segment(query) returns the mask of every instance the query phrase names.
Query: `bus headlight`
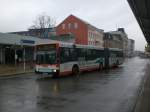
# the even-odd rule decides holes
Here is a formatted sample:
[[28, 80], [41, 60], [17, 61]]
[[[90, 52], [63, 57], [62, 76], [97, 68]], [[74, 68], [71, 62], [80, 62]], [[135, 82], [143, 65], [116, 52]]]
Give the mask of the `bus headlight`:
[[54, 69], [53, 72], [56, 72], [56, 69]]

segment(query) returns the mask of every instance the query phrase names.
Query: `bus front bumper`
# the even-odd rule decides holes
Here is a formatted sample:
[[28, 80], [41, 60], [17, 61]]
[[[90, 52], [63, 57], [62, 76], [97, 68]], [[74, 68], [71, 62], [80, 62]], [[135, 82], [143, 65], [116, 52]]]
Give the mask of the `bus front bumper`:
[[37, 68], [36, 67], [35, 72], [38, 73], [42, 74], [42, 73], [55, 74], [58, 70], [57, 69], [45, 68]]

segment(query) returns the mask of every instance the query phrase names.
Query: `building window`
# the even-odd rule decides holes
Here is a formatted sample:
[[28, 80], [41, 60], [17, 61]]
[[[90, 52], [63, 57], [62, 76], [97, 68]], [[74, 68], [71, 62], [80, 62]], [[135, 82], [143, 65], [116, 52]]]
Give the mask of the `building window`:
[[62, 29], [65, 29], [65, 24], [62, 24]]
[[93, 33], [91, 33], [91, 37], [93, 38]]
[[92, 41], [90, 41], [90, 45], [92, 45]]
[[78, 27], [78, 23], [74, 23], [74, 28], [77, 29]]
[[90, 32], [88, 32], [88, 36], [90, 39]]
[[68, 29], [71, 29], [71, 23], [68, 24]]
[[89, 45], [91, 45], [91, 42], [89, 40]]
[[76, 23], [68, 23], [68, 29], [77, 29], [78, 28], [78, 24]]

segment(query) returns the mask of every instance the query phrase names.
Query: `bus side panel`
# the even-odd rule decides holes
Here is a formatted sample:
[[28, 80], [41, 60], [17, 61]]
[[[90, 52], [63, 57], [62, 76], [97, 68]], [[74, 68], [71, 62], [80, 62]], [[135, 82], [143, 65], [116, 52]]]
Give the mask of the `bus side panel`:
[[77, 51], [78, 49], [78, 64], [81, 71], [90, 71], [98, 69], [100, 66], [101, 64], [101, 67], [104, 67], [104, 60], [105, 62], [104, 57], [104, 50], [91, 49], [85, 48], [87, 49], [82, 49], [78, 48]]
[[123, 63], [123, 52], [122, 51], [114, 50], [109, 49], [109, 67], [112, 67], [120, 65]]
[[118, 58], [117, 60], [118, 57], [117, 56], [117, 51], [115, 51], [109, 50], [109, 67], [112, 67], [117, 66], [118, 61], [117, 63]]
[[64, 62], [66, 63], [61, 63], [60, 66], [60, 76], [69, 75], [72, 73], [72, 69], [73, 65], [76, 65], [78, 63], [76, 62]]
[[61, 47], [60, 48], [60, 75], [59, 73], [60, 76], [69, 75], [72, 73], [72, 67], [77, 64], [77, 60], [76, 49], [75, 48]]
[[85, 70], [87, 66], [86, 59], [87, 52], [86, 49], [82, 48], [76, 48], [77, 58], [77, 60], [80, 71], [84, 71], [84, 68]]

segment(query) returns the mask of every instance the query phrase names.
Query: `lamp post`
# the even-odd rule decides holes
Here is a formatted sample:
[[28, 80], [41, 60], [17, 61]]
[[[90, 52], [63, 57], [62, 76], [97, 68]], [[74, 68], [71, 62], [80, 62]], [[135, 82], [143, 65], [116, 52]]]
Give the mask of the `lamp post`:
[[25, 73], [26, 65], [25, 60], [26, 62], [25, 57], [25, 46], [23, 49], [23, 61], [24, 65], [23, 63], [24, 67], [24, 71]]
[[15, 61], [15, 68], [17, 64], [17, 59], [18, 57], [16, 51], [17, 51], [17, 47], [16, 44], [17, 46], [16, 42], [13, 46], [13, 48], [15, 52], [15, 57], [14, 55]]
[[32, 40], [22, 39], [21, 38], [20, 43], [23, 49], [23, 61], [24, 71], [25, 73], [26, 67], [26, 50], [29, 50], [25, 48], [27, 47], [24, 46], [29, 46], [34, 44], [36, 42]]
[[0, 50], [1, 48], [1, 60], [0, 61], [2, 65], [3, 55], [3, 50], [2, 52], [3, 48], [1, 46]]
[[17, 57], [16, 50], [15, 48], [15, 67], [17, 63], [16, 60], [17, 62]]
[[26, 69], [25, 56], [25, 48], [23, 44], [23, 43], [22, 39], [20, 42], [23, 52], [23, 67], [24, 73]]

